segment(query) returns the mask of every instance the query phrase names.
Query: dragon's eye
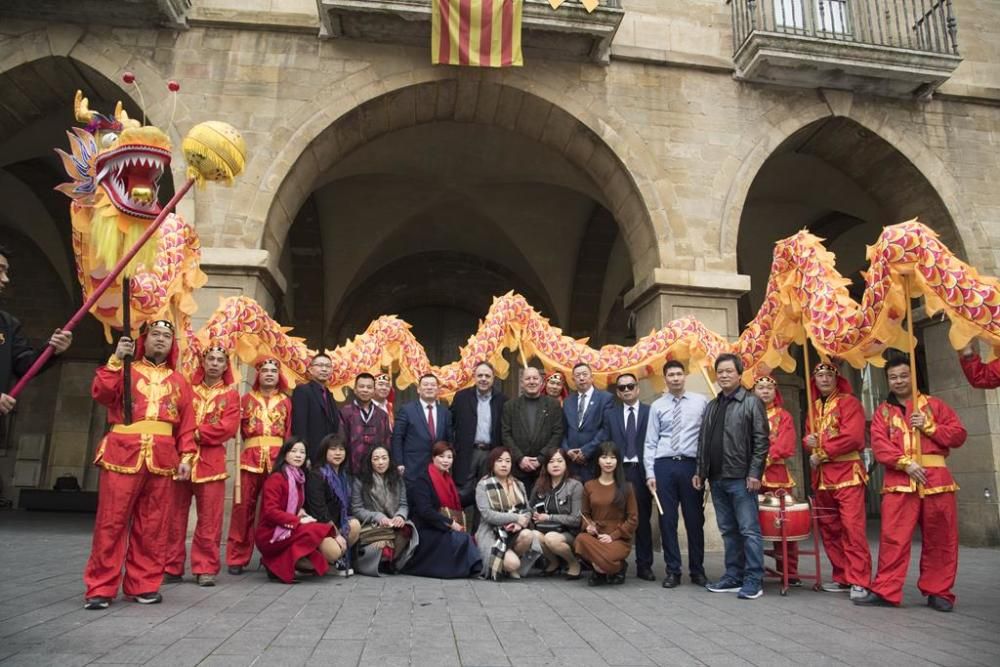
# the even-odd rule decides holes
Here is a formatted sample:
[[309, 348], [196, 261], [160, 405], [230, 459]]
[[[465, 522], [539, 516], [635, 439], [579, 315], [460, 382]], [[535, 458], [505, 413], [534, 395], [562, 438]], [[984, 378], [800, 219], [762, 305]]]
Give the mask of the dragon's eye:
[[108, 133], [104, 134], [101, 140], [102, 145], [106, 148], [110, 148], [116, 143], [118, 139], [118, 135], [112, 131]]

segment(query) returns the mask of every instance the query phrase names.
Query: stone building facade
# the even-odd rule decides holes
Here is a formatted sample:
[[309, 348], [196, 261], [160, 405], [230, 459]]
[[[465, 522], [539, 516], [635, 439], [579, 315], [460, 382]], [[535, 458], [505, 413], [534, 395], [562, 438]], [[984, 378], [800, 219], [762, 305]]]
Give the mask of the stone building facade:
[[[624, 344], [675, 317], [692, 314], [720, 333], [734, 338], [760, 305], [773, 243], [805, 226], [826, 239], [859, 297], [865, 245], [875, 240], [882, 226], [920, 215], [958, 255], [988, 275], [1000, 275], [1000, 5], [990, 0], [930, 2], [934, 42], [924, 42], [919, 16], [892, 16], [902, 28], [885, 39], [872, 36], [884, 17], [847, 14], [842, 0], [619, 0], [606, 1], [591, 15], [573, 0], [553, 11], [543, 0], [525, 0], [525, 67], [500, 71], [430, 65], [428, 2], [308, 0], [147, 0], [139, 3], [38, 1], [0, 7], [0, 224], [4, 243], [17, 248], [13, 288], [2, 307], [22, 316], [30, 334], [41, 340], [80, 299], [69, 250], [67, 201], [50, 188], [63, 180], [51, 148], [64, 145], [74, 89], [84, 88], [94, 108], [110, 109], [116, 99], [169, 132], [176, 146], [190, 126], [205, 119], [225, 120], [243, 131], [251, 152], [247, 170], [233, 187], [198, 190], [179, 207], [200, 232], [209, 284], [197, 295], [203, 320], [223, 296], [248, 293], [315, 346], [334, 347], [382, 313], [398, 313], [410, 322], [436, 362], [450, 362], [496, 294], [516, 289], [571, 335]], [[104, 418], [88, 399], [89, 378], [110, 348], [90, 322], [65, 361], [29, 390], [0, 450], [0, 479], [8, 499], [22, 486], [46, 488], [67, 472], [96, 489], [96, 475], [88, 464]], [[928, 320], [921, 323], [922, 370], [927, 388], [959, 408], [971, 437], [950, 463], [959, 483], [963, 543], [1000, 545], [1000, 512], [996, 501], [1000, 450], [1000, 394], [968, 388], [947, 342], [947, 325]], [[788, 403], [799, 406], [801, 382], [790, 376], [782, 381]], [[124, 71], [136, 73], [144, 98], [120, 81]], [[181, 82], [173, 119], [165, 82]], [[184, 176], [177, 160], [173, 183]]]

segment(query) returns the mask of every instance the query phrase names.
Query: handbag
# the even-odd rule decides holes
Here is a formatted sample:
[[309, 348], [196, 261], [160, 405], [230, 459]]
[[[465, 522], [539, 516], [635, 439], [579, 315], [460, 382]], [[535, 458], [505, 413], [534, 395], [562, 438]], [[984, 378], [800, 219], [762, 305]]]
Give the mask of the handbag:
[[[558, 514], [558, 502], [556, 499], [554, 489], [546, 495], [544, 500], [535, 503], [534, 510], [539, 513], [554, 514]], [[543, 533], [556, 532], [565, 532], [566, 526], [559, 522], [550, 519], [547, 520], [535, 522], [534, 527], [538, 531]], [[550, 500], [552, 505], [557, 509], [554, 510], [550, 509]]]

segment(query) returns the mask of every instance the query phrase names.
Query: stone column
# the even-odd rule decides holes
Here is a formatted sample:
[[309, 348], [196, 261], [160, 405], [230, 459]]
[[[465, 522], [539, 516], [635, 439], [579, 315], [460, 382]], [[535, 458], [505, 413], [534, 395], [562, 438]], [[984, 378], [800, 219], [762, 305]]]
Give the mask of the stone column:
[[[672, 320], [692, 315], [710, 329], [733, 341], [739, 334], [737, 299], [750, 289], [750, 277], [738, 274], [692, 271], [658, 268], [650, 276], [637, 284], [625, 297], [625, 306], [636, 314], [636, 334], [642, 336], [654, 329], [659, 329]], [[709, 496], [705, 517], [705, 539], [707, 551], [721, 551], [722, 545]], [[708, 388], [699, 372], [688, 377], [687, 388], [711, 396], [715, 388]], [[687, 568], [686, 533], [680, 528], [682, 562]]]
[[968, 439], [960, 449], [954, 450], [948, 459], [948, 466], [961, 489], [957, 494], [960, 543], [967, 546], [1000, 546], [1000, 506], [998, 502], [998, 458], [1000, 451], [1000, 391], [975, 389], [969, 385], [961, 369], [957, 355], [948, 341], [949, 323], [934, 319], [918, 322], [923, 338], [930, 393], [945, 401], [955, 409], [968, 431]]

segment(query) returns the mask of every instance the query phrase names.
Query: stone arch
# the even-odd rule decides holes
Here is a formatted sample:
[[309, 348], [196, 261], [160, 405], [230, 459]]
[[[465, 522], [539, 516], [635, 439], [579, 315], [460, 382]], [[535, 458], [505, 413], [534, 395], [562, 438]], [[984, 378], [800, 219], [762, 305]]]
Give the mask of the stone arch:
[[[889, 124], [885, 115], [860, 105], [851, 105], [838, 113], [825, 103], [817, 102], [784, 117], [773, 120], [763, 117], [763, 135], [756, 139], [748, 138], [744, 141], [744, 158], [731, 183], [725, 201], [720, 228], [719, 246], [720, 256], [732, 260], [735, 266], [742, 213], [751, 188], [765, 163], [793, 136], [819, 121], [840, 117], [846, 118], [895, 150], [915, 168], [942, 202], [950, 218], [951, 232], [961, 247], [952, 248], [966, 260], [980, 267], [992, 265], [992, 257], [984, 251], [986, 235], [980, 224], [966, 213], [959, 197], [959, 186], [945, 166], [943, 161], [918, 140], [901, 133]], [[902, 220], [886, 221], [890, 225]]]
[[579, 94], [575, 102], [566, 103], [567, 96], [519, 74], [461, 73], [456, 78], [450, 70], [429, 67], [379, 79], [368, 70], [362, 70], [326, 90], [274, 135], [285, 143], [275, 155], [264, 152], [255, 159], [231, 200], [231, 209], [244, 206], [248, 231], [258, 233], [259, 247], [269, 250], [274, 264], [296, 214], [322, 171], [358, 146], [385, 133], [405, 127], [442, 120], [493, 124], [515, 130], [557, 149], [601, 185], [595, 196], [604, 198], [622, 228], [637, 279], [663, 263], [671, 236], [655, 162], [642, 142], [617, 115], [598, 100]]

